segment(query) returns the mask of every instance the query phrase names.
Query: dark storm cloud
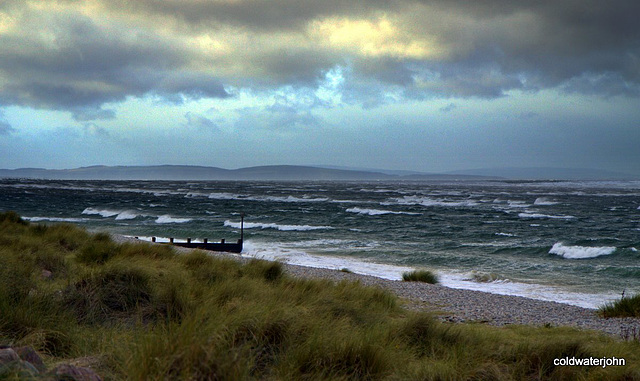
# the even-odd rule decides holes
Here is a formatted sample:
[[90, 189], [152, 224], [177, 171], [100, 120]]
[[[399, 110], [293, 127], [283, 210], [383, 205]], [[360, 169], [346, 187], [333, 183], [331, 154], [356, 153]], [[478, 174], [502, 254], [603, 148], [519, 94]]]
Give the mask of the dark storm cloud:
[[155, 94], [167, 98], [182, 96], [194, 98], [229, 96], [218, 79], [189, 69], [189, 53], [181, 46], [142, 29], [119, 29], [117, 25], [99, 25], [93, 20], [77, 13], [63, 13], [51, 15], [27, 15], [23, 21], [20, 34], [0, 34], [0, 48], [3, 56], [0, 60], [0, 78], [5, 82], [0, 89], [0, 102], [32, 107], [71, 111], [78, 120], [104, 119], [113, 117], [115, 112], [101, 108], [105, 103], [121, 101], [128, 96], [142, 96], [146, 94]]
[[216, 28], [222, 25], [231, 25], [258, 31], [292, 30], [305, 28], [307, 23], [316, 19], [336, 15], [347, 17], [364, 17], [372, 13], [391, 11], [402, 2], [379, 0], [361, 0], [353, 1], [331, 0], [269, 0], [247, 1], [210, 1], [188, 0], [166, 0], [162, 1], [150, 0], [111, 0], [103, 2], [112, 10], [139, 12], [149, 16], [155, 16], [172, 19], [189, 28], [207, 29]]
[[[421, 2], [443, 16], [434, 28], [442, 40], [453, 49], [453, 55], [450, 59], [434, 63], [426, 62], [425, 67], [443, 74], [453, 86], [454, 94], [465, 93], [490, 96], [501, 91], [520, 87], [531, 89], [557, 87], [572, 80], [571, 89], [582, 92], [612, 94], [638, 94], [640, 81], [640, 23], [636, 20], [640, 10], [640, 3], [632, 0], [603, 1], [502, 1], [498, 0], [477, 2], [433, 0]], [[479, 75], [486, 78], [488, 73], [504, 77], [501, 81], [496, 78], [486, 85], [465, 79]]]
[[[401, 88], [406, 97], [442, 96], [494, 98], [510, 90], [535, 90], [555, 88], [578, 93], [637, 96], [640, 92], [640, 3], [635, 0], [558, 0], [554, 1], [496, 0], [479, 1], [447, 0], [346, 1], [284, 0], [239, 1], [153, 0], [106, 0], [25, 2], [21, 0], [5, 0], [0, 6], [0, 103], [71, 111], [77, 120], [106, 119], [115, 117], [108, 104], [153, 93], [174, 103], [190, 98], [229, 97], [223, 85], [268, 88], [317, 86], [327, 72], [339, 66], [353, 71], [344, 87], [352, 91], [344, 99], [359, 99], [373, 105], [384, 97], [370, 92]], [[197, 43], [205, 35], [222, 48], [208, 51]]]

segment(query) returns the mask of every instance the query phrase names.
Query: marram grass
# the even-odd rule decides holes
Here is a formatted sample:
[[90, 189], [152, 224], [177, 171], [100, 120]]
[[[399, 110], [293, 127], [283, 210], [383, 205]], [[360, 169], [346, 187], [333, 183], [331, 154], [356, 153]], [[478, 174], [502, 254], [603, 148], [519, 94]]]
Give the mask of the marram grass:
[[423, 282], [426, 283], [434, 284], [438, 283], [438, 279], [435, 274], [428, 270], [414, 270], [410, 272], [403, 272], [403, 281]]
[[[325, 280], [295, 279], [286, 275], [283, 266], [277, 262], [251, 261], [245, 264], [199, 251], [178, 255], [169, 246], [142, 244], [115, 244], [104, 234], [92, 235], [72, 225], [35, 225], [24, 222], [14, 213], [0, 213], [0, 345], [30, 345], [43, 354], [48, 365], [78, 358], [90, 359], [98, 373], [108, 380], [160, 380], [267, 379], [386, 380], [541, 379], [619, 380], [640, 378], [640, 342], [620, 342], [600, 334], [564, 328], [509, 327], [500, 329], [486, 326], [442, 323], [428, 315], [404, 310], [400, 301], [387, 291], [350, 282], [335, 283]], [[559, 356], [624, 357], [627, 361], [626, 367], [555, 367], [552, 360]], [[5, 372], [0, 379], [16, 379], [17, 375]]]
[[599, 310], [600, 315], [606, 318], [617, 317], [640, 317], [640, 294], [630, 297], [624, 296], [620, 299], [602, 306]]

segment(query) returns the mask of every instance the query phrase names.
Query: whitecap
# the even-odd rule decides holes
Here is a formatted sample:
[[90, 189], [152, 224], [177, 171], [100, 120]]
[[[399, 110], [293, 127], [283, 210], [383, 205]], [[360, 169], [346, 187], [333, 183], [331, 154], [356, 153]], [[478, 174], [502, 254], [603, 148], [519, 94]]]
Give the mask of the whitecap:
[[346, 209], [346, 212], [361, 214], [374, 216], [377, 215], [393, 214], [398, 215], [402, 214], [407, 215], [420, 215], [420, 213], [402, 212], [383, 210], [364, 208], [354, 207], [352, 208]]
[[609, 255], [615, 252], [616, 247], [610, 247], [606, 246], [600, 247], [571, 246], [566, 246], [562, 243], [558, 242], [550, 249], [549, 253], [558, 255], [568, 259], [582, 259], [595, 258], [600, 256]]
[[47, 221], [56, 222], [82, 222], [85, 220], [81, 218], [71, 218], [49, 217], [21, 217], [25, 220], [27, 220], [33, 222]]
[[93, 215], [99, 215], [106, 218], [111, 217], [118, 215], [121, 212], [108, 209], [99, 209], [88, 207], [90, 208], [85, 208], [82, 213], [82, 214]]
[[242, 196], [238, 194], [236, 194], [225, 192], [213, 192], [215, 193], [210, 193], [208, 196], [209, 199], [224, 200], [234, 200], [242, 198]]
[[536, 213], [520, 213], [517, 215], [521, 218], [542, 219], [573, 219], [576, 217], [570, 215], [566, 216], [563, 215], [559, 216], [555, 215], [551, 215]]
[[175, 223], [184, 223], [189, 222], [192, 220], [189, 218], [176, 218], [172, 217], [169, 215], [163, 215], [158, 217], [155, 221], [155, 222], [160, 224]]
[[[305, 231], [325, 229], [334, 229], [330, 226], [322, 226], [300, 225], [284, 225], [273, 223], [249, 222], [244, 222], [244, 228], [247, 229], [259, 228], [260, 229], [274, 229], [282, 231]], [[229, 220], [224, 221], [224, 226], [232, 227], [237, 229], [241, 228], [241, 222], [233, 222]]]
[[130, 210], [122, 210], [102, 209], [92, 208], [90, 207], [83, 210], [82, 214], [91, 215], [99, 215], [105, 218], [116, 216], [115, 220], [125, 220], [134, 219], [140, 215], [138, 212]]
[[381, 203], [381, 205], [392, 205], [396, 204], [401, 205], [420, 205], [428, 207], [466, 207], [477, 206], [479, 203], [473, 200], [453, 201], [448, 200], [444, 199], [435, 199], [430, 197], [414, 196], [405, 196], [401, 198], [393, 198], [389, 199], [389, 201]]
[[508, 203], [509, 207], [514, 208], [526, 208], [532, 205], [526, 203], [522, 201], [517, 201], [509, 200]]
[[553, 201], [545, 197], [539, 197], [534, 201], [534, 205], [542, 206], [546, 206], [555, 205], [559, 203], [554, 201]]

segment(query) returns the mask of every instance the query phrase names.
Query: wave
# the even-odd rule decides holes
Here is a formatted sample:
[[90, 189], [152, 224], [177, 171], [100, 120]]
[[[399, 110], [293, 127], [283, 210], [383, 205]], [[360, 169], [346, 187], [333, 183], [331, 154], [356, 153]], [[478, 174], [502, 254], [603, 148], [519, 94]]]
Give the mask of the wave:
[[[252, 201], [265, 202], [263, 201], [274, 202], [298, 203], [305, 202], [324, 202], [329, 201], [329, 198], [323, 197], [319, 197], [313, 198], [309, 197], [283, 196], [253, 196], [224, 192], [214, 192], [207, 195], [207, 197], [211, 199], [224, 200], [233, 200]], [[191, 196], [202, 195], [192, 193]]]
[[33, 222], [47, 221], [56, 222], [81, 222], [85, 221], [85, 219], [79, 218], [70, 218], [50, 217], [21, 217], [24, 219]]
[[[322, 226], [300, 225], [282, 225], [274, 223], [244, 222], [244, 228], [247, 229], [259, 228], [262, 229], [274, 229], [282, 231], [305, 231], [327, 229], [334, 229], [330, 226]], [[229, 220], [224, 221], [224, 226], [232, 227], [239, 229], [241, 228], [241, 222], [233, 222]]]
[[260, 242], [252, 240], [246, 240], [241, 256], [246, 257], [264, 259], [315, 268], [322, 268], [338, 270], [343, 269], [348, 269], [354, 273], [372, 276], [385, 279], [396, 280], [402, 280], [402, 272], [411, 271], [413, 268], [407, 267], [369, 262], [353, 258], [312, 254], [284, 243]]
[[393, 214], [398, 215], [402, 214], [407, 215], [420, 215], [420, 213], [402, 212], [393, 211], [385, 210], [372, 209], [364, 208], [354, 207], [352, 208], [346, 209], [346, 212], [361, 214], [374, 216], [377, 215]]
[[[243, 257], [280, 261], [286, 263], [316, 268], [324, 268], [337, 270], [347, 269], [357, 274], [367, 275], [390, 280], [401, 280], [403, 272], [410, 271], [415, 268], [403, 266], [370, 262], [362, 259], [312, 254], [284, 243], [266, 242], [248, 240], [244, 242]], [[436, 271], [442, 286], [459, 289], [475, 290], [497, 294], [518, 296], [579, 306], [594, 309], [601, 305], [603, 300], [613, 299], [616, 295], [602, 294], [586, 294], [566, 291], [556, 287], [536, 284], [523, 283], [505, 279], [498, 279], [494, 281], [480, 282], [472, 280], [473, 273], [465, 272], [454, 272]]]
[[545, 206], [556, 205], [559, 203], [554, 201], [553, 201], [545, 197], [539, 197], [534, 201], [534, 205]]
[[540, 219], [573, 219], [576, 217], [574, 216], [569, 216], [571, 215], [563, 216], [549, 215], [545, 214], [535, 213], [530, 213], [526, 212], [524, 213], [520, 213], [517, 215], [521, 218]]
[[509, 207], [514, 208], [526, 208], [532, 205], [526, 203], [522, 201], [516, 201], [510, 200], [507, 202]]
[[215, 193], [211, 193], [207, 196], [209, 199], [224, 200], [233, 200], [241, 198], [241, 195], [225, 192], [213, 192]]
[[158, 217], [155, 221], [155, 222], [159, 224], [178, 223], [186, 223], [191, 221], [193, 219], [187, 218], [176, 218], [172, 217], [169, 215], [163, 215]]
[[600, 247], [571, 246], [566, 246], [562, 243], [558, 242], [550, 249], [549, 253], [558, 255], [563, 257], [567, 259], [584, 259], [595, 258], [600, 256], [609, 255], [615, 252], [616, 247], [610, 247], [606, 246]]
[[116, 216], [115, 220], [125, 220], [134, 219], [141, 215], [135, 211], [129, 210], [117, 210], [105, 209], [87, 208], [83, 210], [82, 214], [91, 215], [99, 215], [105, 218]]
[[455, 201], [451, 201], [444, 199], [435, 199], [430, 197], [414, 196], [405, 196], [401, 198], [393, 198], [389, 199], [389, 201], [381, 203], [381, 205], [420, 205], [428, 207], [468, 207], [477, 206], [479, 202], [472, 200]]

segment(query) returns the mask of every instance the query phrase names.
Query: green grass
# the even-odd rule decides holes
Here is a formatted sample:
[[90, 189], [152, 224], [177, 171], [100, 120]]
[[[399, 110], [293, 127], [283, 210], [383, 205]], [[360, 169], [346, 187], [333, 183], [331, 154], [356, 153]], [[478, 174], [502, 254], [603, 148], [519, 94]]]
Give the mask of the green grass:
[[[77, 358], [93, 359], [97, 372], [109, 380], [181, 379], [186, 380], [228, 379], [424, 380], [545, 379], [618, 380], [640, 378], [640, 342], [621, 342], [600, 334], [564, 328], [495, 327], [442, 323], [429, 315], [405, 310], [399, 300], [387, 291], [351, 282], [336, 283], [325, 280], [295, 279], [286, 275], [281, 264], [256, 260], [243, 264], [199, 251], [178, 255], [169, 246], [142, 244], [115, 244], [105, 234], [93, 235], [71, 225], [33, 225], [20, 220], [14, 213], [0, 214], [0, 345], [31, 345], [42, 354], [49, 365]], [[627, 367], [553, 367], [553, 358], [565, 356], [621, 357], [627, 360]], [[15, 375], [5, 373], [0, 379], [12, 379]], [[51, 271], [52, 277], [44, 277], [42, 270]]]
[[628, 297], [624, 296], [620, 299], [611, 303], [606, 304], [599, 309], [599, 314], [605, 318], [618, 317], [640, 317], [640, 294], [634, 295], [636, 296]]
[[407, 272], [403, 273], [403, 281], [421, 282], [433, 284], [438, 284], [438, 279], [436, 275], [430, 271], [426, 270], [413, 270], [415, 271]]

